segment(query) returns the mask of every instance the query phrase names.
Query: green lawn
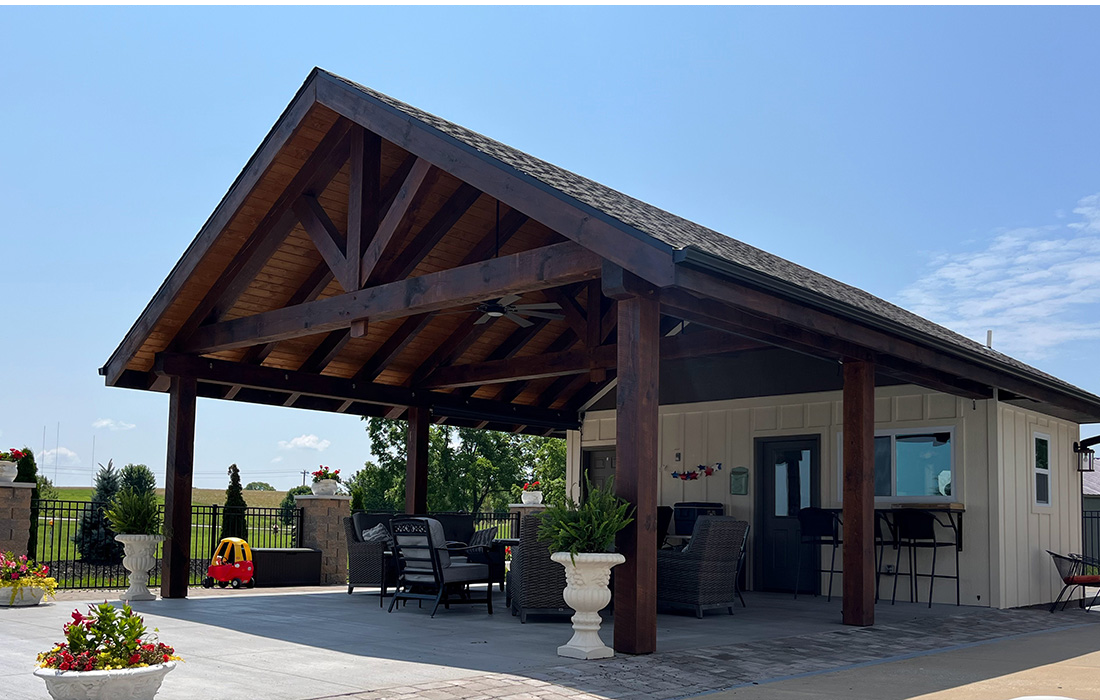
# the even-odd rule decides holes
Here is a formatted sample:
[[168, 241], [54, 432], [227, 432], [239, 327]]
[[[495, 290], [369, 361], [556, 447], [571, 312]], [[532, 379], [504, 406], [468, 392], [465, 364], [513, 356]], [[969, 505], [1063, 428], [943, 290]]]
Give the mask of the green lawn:
[[[278, 507], [286, 493], [281, 491], [243, 491], [244, 497], [249, 507], [272, 508]], [[192, 489], [192, 505], [223, 505], [225, 501], [225, 491], [221, 489]], [[87, 487], [59, 487], [60, 500], [89, 502], [94, 494], [94, 489]], [[156, 489], [159, 502], [163, 504], [164, 500], [164, 489]]]

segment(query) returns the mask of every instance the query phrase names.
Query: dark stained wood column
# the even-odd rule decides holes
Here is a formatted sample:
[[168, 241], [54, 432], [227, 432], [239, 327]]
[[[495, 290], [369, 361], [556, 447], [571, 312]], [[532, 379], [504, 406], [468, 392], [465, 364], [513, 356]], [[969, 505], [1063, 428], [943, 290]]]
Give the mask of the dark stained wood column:
[[170, 381], [169, 398], [170, 396], [165, 485], [165, 533], [167, 537], [162, 558], [161, 593], [162, 598], [186, 598], [190, 575], [191, 513], [196, 405], [196, 381], [191, 378], [173, 376]]
[[430, 412], [427, 407], [409, 407], [408, 412], [406, 490], [406, 514], [427, 514], [427, 490]]
[[624, 289], [609, 289], [609, 280], [605, 277], [605, 291], [617, 292], [618, 308], [616, 439], [615, 492], [635, 506], [635, 520], [617, 538], [618, 551], [626, 557], [626, 563], [615, 568], [615, 607], [614, 650], [635, 655], [656, 651], [656, 532], [658, 436], [659, 303], [656, 294], [627, 296], [621, 293]]
[[873, 362], [848, 360], [844, 364], [843, 409], [843, 469], [843, 621], [845, 625], [870, 626], [874, 624], [875, 573], [874, 540], [874, 368]]

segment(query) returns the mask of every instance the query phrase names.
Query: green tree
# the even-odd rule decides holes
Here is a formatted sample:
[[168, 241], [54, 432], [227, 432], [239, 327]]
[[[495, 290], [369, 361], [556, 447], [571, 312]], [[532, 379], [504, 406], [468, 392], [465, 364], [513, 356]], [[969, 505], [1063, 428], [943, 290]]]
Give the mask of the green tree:
[[243, 495], [239, 471], [236, 464], [232, 464], [228, 469], [230, 480], [229, 486], [226, 490], [226, 498], [222, 521], [221, 538], [236, 537], [247, 540], [248, 536], [248, 529], [245, 510], [247, 505]]
[[142, 495], [155, 492], [156, 484], [155, 477], [150, 469], [144, 464], [128, 464], [122, 468], [119, 474], [119, 482], [120, 490], [130, 490]]
[[249, 482], [243, 489], [247, 491], [276, 491], [276, 488], [265, 482], [255, 481], [253, 482]]
[[42, 474], [38, 474], [36, 477], [38, 496], [39, 500], [60, 500], [60, 492], [58, 488], [53, 485], [49, 478]]
[[112, 460], [105, 466], [101, 464], [95, 480], [95, 491], [90, 504], [84, 508], [75, 539], [82, 560], [93, 563], [114, 564], [121, 562], [122, 556], [122, 545], [114, 540], [115, 534], [106, 519], [104, 512], [119, 491], [120, 483], [119, 472], [114, 469]]
[[[513, 498], [513, 487], [536, 471], [555, 481], [558, 493], [564, 494], [564, 441], [492, 431], [432, 425], [429, 435], [428, 511], [461, 511], [472, 512], [504, 509]], [[366, 417], [372, 460], [346, 482], [356, 505], [368, 510], [404, 510], [407, 422]]]
[[[525, 467], [524, 481], [539, 481], [539, 490], [543, 491], [545, 504], [566, 505], [568, 486], [566, 482], [566, 443], [564, 439], [534, 436], [529, 436], [521, 444], [521, 460]], [[517, 483], [512, 495], [518, 502], [522, 488]]]
[[23, 457], [17, 461], [17, 474], [15, 482], [32, 483], [36, 484], [31, 495], [32, 502], [29, 540], [27, 545], [28, 557], [32, 559], [37, 559], [37, 551], [39, 515], [39, 510], [37, 501], [42, 497], [37, 485], [37, 467], [33, 453], [29, 448], [25, 447], [21, 450]]
[[302, 485], [291, 488], [281, 502], [280, 505], [281, 512], [279, 517], [282, 524], [288, 526], [294, 523], [294, 511], [296, 507], [294, 496], [297, 495], [311, 494], [311, 487]]

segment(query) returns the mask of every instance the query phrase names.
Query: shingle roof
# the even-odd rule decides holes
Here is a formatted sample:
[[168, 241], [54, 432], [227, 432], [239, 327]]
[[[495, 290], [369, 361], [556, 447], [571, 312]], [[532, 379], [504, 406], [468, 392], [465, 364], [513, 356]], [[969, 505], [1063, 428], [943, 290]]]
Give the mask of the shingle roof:
[[723, 234], [688, 220], [436, 116], [342, 77], [323, 71], [327, 75], [518, 171], [635, 230], [651, 241], [672, 250], [694, 249], [718, 258], [725, 262], [765, 276], [779, 283], [908, 329], [956, 348], [967, 356], [977, 356], [1032, 377], [1046, 384], [1059, 387], [1076, 395], [1100, 402], [1100, 398], [1066, 382], [855, 287], [841, 282]]

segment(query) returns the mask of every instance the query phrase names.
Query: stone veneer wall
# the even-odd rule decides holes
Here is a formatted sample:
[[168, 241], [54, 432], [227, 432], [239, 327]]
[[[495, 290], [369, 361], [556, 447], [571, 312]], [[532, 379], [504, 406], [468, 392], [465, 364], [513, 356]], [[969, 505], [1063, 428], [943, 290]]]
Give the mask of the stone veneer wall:
[[342, 520], [350, 514], [350, 496], [295, 495], [296, 506], [303, 508], [303, 518], [301, 538], [301, 546], [321, 550], [322, 554], [321, 573], [321, 585], [342, 585], [347, 583], [347, 545]]
[[31, 497], [35, 484], [27, 483], [0, 483], [0, 552], [12, 551], [16, 556], [26, 555], [30, 533]]

